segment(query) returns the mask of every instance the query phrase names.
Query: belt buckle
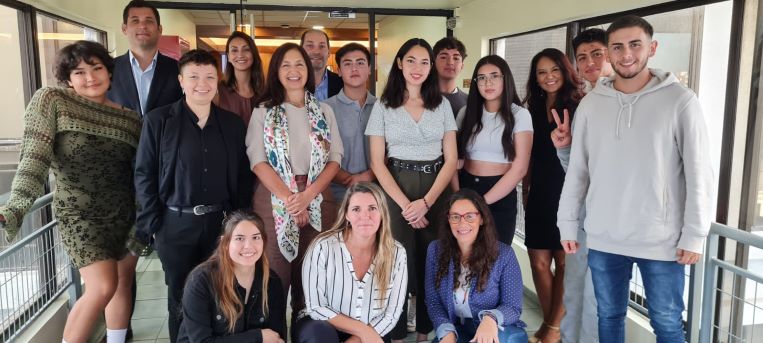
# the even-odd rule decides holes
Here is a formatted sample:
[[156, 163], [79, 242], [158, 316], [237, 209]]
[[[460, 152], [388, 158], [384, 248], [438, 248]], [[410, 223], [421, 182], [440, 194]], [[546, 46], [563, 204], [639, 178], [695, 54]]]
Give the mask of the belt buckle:
[[432, 169], [432, 165], [430, 164], [426, 164], [428, 165], [421, 166], [421, 171], [428, 174], [433, 172]]
[[193, 207], [193, 214], [196, 215], [203, 215], [207, 213], [206, 211], [207, 207], [206, 205], [198, 205]]

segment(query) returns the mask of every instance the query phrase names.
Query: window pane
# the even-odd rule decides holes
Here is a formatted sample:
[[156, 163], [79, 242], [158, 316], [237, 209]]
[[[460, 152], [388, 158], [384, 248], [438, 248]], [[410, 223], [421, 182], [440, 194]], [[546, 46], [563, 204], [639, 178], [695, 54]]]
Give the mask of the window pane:
[[19, 29], [19, 11], [0, 5], [0, 51], [6, 52], [0, 55], [0, 80], [0, 102], [4, 108], [0, 115], [0, 160], [0, 200], [2, 200], [2, 194], [7, 193], [10, 189], [11, 182], [18, 159], [19, 145], [22, 134], [22, 121], [25, 104], [24, 84], [21, 49], [21, 41]]
[[87, 27], [50, 17], [43, 14], [37, 14], [38, 39], [42, 80], [42, 86], [50, 86], [59, 84], [55, 78], [53, 67], [55, 63], [55, 54], [62, 48], [79, 40], [90, 40], [105, 44], [105, 35], [103, 32]]

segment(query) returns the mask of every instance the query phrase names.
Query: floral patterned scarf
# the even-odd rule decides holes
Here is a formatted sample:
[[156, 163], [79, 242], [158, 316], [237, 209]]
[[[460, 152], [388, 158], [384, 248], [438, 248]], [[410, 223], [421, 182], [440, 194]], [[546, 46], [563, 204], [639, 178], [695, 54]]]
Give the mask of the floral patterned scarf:
[[[293, 193], [298, 191], [289, 156], [289, 134], [287, 117], [285, 108], [282, 104], [268, 109], [264, 119], [264, 143], [266, 155], [268, 162]], [[305, 103], [310, 128], [309, 139], [311, 147], [310, 152], [310, 165], [308, 175], [307, 185], [312, 184], [327, 164], [331, 141], [329, 128], [318, 102], [312, 93], [305, 91]], [[290, 262], [294, 260], [298, 254], [299, 238], [299, 229], [294, 218], [287, 212], [285, 203], [271, 193], [271, 201], [277, 239], [279, 248], [284, 257]], [[321, 216], [320, 205], [324, 197], [320, 194], [310, 202], [307, 209], [309, 214], [309, 225], [321, 232]]]

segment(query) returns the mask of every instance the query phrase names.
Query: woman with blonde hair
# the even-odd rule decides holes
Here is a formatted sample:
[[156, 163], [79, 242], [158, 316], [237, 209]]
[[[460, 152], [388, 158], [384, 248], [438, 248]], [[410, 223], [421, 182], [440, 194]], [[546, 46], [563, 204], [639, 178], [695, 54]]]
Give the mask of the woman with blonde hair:
[[318, 235], [306, 252], [302, 270], [302, 276], [306, 307], [295, 329], [295, 342], [390, 342], [389, 334], [395, 326], [402, 312], [406, 296], [407, 279], [406, 254], [402, 245], [393, 239], [390, 226], [390, 215], [384, 194], [376, 184], [362, 182], [349, 187], [340, 207], [336, 222], [331, 229]]
[[270, 271], [267, 256], [263, 253], [267, 237], [263, 229], [263, 221], [257, 215], [243, 211], [236, 211], [227, 216], [220, 242], [214, 254], [191, 273], [185, 286], [183, 301], [183, 320], [180, 328], [178, 342], [206, 342], [213, 338], [227, 336], [229, 340], [261, 342], [286, 342], [285, 304], [281, 283], [276, 274]]

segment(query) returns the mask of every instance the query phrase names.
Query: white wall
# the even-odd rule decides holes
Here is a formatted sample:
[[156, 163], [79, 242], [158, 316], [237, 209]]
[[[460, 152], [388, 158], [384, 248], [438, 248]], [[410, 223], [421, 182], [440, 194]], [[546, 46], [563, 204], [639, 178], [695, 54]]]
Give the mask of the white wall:
[[163, 35], [177, 35], [189, 42], [191, 49], [195, 49], [197, 45], [196, 26], [191, 18], [185, 10], [173, 10], [159, 9], [163, 31]]
[[444, 17], [391, 16], [386, 18], [379, 24], [378, 31], [377, 66], [377, 94], [380, 95], [383, 90], [396, 53], [404, 42], [411, 38], [424, 38], [431, 46], [440, 39], [446, 36], [446, 26]]
[[459, 26], [454, 31], [454, 36], [464, 42], [469, 56], [466, 60], [462, 75], [470, 75], [479, 58], [489, 53], [489, 39], [567, 23], [571, 21], [667, 2], [667, 0], [538, 0], [531, 1], [483, 0], [474, 0], [459, 8], [456, 12], [460, 20]]

